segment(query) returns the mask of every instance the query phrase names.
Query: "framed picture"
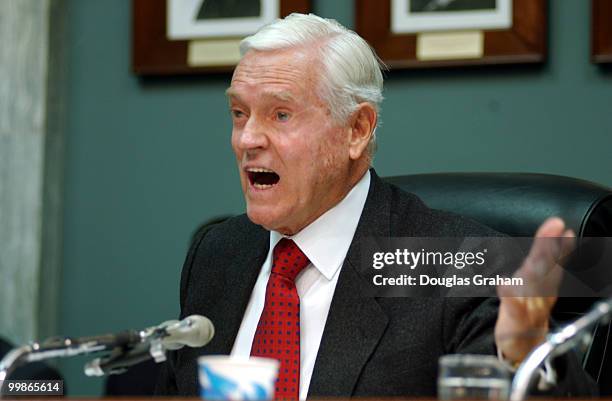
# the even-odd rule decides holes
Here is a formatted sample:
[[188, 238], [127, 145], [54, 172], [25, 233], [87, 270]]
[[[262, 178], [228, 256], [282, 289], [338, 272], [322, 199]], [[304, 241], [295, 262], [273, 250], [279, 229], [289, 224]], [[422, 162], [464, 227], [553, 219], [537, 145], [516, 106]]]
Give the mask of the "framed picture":
[[415, 33], [429, 31], [469, 29], [509, 29], [512, 25], [511, 0], [434, 1], [430, 0], [391, 0], [391, 32], [396, 33]]
[[239, 36], [246, 36], [252, 34], [261, 26], [271, 22], [279, 16], [279, 0], [168, 0], [167, 35], [169, 39], [174, 40], [214, 37]]
[[591, 39], [591, 58], [594, 63], [612, 63], [612, 0], [592, 0], [592, 19], [591, 24], [592, 28]]
[[356, 12], [356, 29], [374, 48], [383, 61], [392, 68], [412, 68], [442, 66], [523, 63], [542, 63], [546, 57], [546, 32], [547, 28], [546, 11], [547, 0], [355, 0]]
[[241, 40], [269, 22], [294, 12], [306, 13], [310, 11], [310, 0], [132, 0], [132, 69], [136, 74], [143, 75], [195, 74], [211, 72], [227, 72], [233, 69], [240, 57], [238, 45]]

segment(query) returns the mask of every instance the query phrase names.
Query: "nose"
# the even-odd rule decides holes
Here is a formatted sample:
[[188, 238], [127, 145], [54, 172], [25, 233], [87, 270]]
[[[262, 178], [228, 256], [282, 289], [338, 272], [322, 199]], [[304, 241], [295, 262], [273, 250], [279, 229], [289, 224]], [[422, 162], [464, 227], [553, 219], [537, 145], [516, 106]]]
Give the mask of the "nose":
[[238, 134], [237, 143], [240, 149], [245, 150], [263, 149], [268, 145], [268, 139], [264, 125], [254, 116], [250, 116], [243, 128]]

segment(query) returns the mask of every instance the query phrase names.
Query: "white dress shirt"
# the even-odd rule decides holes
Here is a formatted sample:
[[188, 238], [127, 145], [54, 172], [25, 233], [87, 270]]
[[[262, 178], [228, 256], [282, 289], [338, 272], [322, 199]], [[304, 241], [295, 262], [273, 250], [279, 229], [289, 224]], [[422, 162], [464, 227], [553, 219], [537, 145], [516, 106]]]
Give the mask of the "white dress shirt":
[[[288, 237], [295, 242], [311, 262], [296, 278], [296, 286], [300, 301], [300, 367], [299, 400], [306, 400], [315, 362], [332, 299], [342, 265], [352, 241], [366, 200], [370, 184], [370, 174], [368, 170], [361, 179], [351, 190], [344, 199], [294, 236]], [[264, 307], [266, 287], [271, 270], [272, 253], [275, 246], [284, 236], [277, 232], [271, 230], [269, 251], [256, 282], [232, 350], [231, 355], [237, 357], [248, 357], [251, 351], [252, 343], [260, 317]]]

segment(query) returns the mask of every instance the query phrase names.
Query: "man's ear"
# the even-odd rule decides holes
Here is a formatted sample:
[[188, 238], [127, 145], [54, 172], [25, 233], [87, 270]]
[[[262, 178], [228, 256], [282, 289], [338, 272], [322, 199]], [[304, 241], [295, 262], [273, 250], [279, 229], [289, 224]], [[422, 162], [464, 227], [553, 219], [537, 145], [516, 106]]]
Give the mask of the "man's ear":
[[377, 119], [377, 114], [376, 110], [372, 104], [363, 102], [359, 104], [357, 109], [352, 114], [350, 119], [349, 136], [349, 155], [352, 160], [359, 160], [367, 149], [368, 145], [376, 127]]

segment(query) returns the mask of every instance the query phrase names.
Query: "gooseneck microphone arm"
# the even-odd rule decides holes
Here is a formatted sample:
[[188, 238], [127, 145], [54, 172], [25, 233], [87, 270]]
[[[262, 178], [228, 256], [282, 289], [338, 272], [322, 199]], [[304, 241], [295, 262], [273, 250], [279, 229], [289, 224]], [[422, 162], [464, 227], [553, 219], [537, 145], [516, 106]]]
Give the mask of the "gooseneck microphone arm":
[[12, 349], [12, 350], [7, 353], [0, 364], [0, 382], [4, 381], [16, 366], [20, 365], [25, 358], [30, 354], [32, 346], [27, 345]]
[[179, 321], [170, 321], [138, 331], [131, 330], [118, 333], [91, 337], [69, 338], [52, 338], [40, 343], [36, 342], [13, 349], [0, 361], [0, 381], [7, 379], [14, 369], [19, 366], [27, 363], [61, 357], [68, 357], [105, 351], [112, 351], [110, 356], [103, 360], [99, 358], [89, 363], [85, 369], [87, 375], [98, 375], [123, 372], [128, 367], [153, 357], [156, 362], [164, 361], [166, 350], [178, 349], [186, 345], [192, 347], [200, 347], [206, 345], [212, 338], [214, 334], [214, 327], [211, 321], [203, 316], [193, 315]]
[[16, 367], [27, 363], [45, 360], [60, 357], [67, 357], [97, 352], [119, 347], [123, 347], [143, 341], [138, 331], [126, 331], [115, 334], [110, 334], [90, 337], [72, 338], [51, 338], [41, 343], [35, 342], [11, 350], [0, 362], [0, 381], [5, 380]]
[[609, 321], [612, 315], [612, 298], [603, 301], [597, 302], [590, 311], [573, 322], [548, 335], [544, 343], [535, 348], [520, 365], [513, 379], [510, 397], [510, 401], [523, 401], [527, 395], [531, 385], [537, 374], [539, 367], [549, 358], [557, 356], [565, 353], [590, 334], [590, 329], [599, 322], [604, 321]]

